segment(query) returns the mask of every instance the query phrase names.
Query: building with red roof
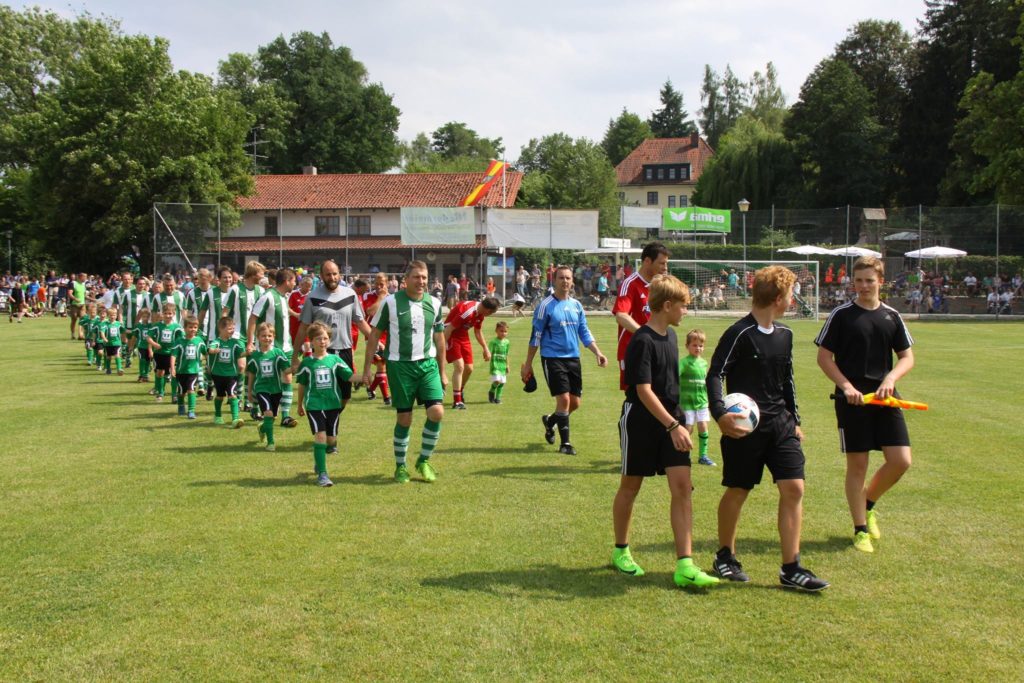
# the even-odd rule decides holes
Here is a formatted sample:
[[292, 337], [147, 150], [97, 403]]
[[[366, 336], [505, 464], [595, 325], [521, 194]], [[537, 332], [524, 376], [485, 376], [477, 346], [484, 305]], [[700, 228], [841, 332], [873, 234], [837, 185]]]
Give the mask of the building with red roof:
[[620, 201], [627, 205], [664, 209], [688, 206], [697, 181], [714, 152], [704, 139], [695, 133], [687, 137], [652, 139], [645, 140], [616, 166], [616, 172]]

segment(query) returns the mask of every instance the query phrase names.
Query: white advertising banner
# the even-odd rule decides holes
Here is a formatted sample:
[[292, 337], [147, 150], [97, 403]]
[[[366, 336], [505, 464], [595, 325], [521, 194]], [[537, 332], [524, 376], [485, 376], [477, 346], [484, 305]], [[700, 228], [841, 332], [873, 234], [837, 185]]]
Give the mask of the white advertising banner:
[[621, 224], [623, 227], [638, 228], [662, 228], [662, 212], [660, 208], [649, 208], [629, 206], [623, 206], [621, 209]]
[[402, 207], [400, 211], [401, 231], [401, 244], [406, 245], [475, 245], [475, 232], [474, 209], [470, 207]]
[[598, 247], [598, 210], [555, 210], [531, 209], [488, 209], [486, 216], [486, 231], [489, 246], [515, 248], [570, 249], [575, 250], [590, 249]]

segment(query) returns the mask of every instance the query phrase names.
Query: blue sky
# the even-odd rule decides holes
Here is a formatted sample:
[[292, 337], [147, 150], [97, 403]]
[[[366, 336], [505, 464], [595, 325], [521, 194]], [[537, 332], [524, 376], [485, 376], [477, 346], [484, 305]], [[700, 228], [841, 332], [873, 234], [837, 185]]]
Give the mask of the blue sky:
[[682, 93], [691, 116], [699, 107], [700, 84], [706, 62], [720, 73], [728, 63], [742, 80], [773, 61], [789, 103], [796, 99], [804, 79], [856, 22], [866, 19], [897, 20], [913, 35], [925, 9], [923, 0], [818, 0], [779, 0], [769, 3], [756, 0], [644, 0], [629, 2], [603, 0], [496, 3], [460, 0], [293, 1], [283, 2], [225, 0], [157, 2], [146, 0], [97, 0], [70, 2], [11, 2], [16, 9], [34, 4], [67, 15], [83, 11], [120, 19], [124, 31], [168, 38], [175, 67], [214, 75], [218, 62], [231, 52], [250, 52], [279, 36], [305, 30], [328, 33], [336, 45], [346, 45], [367, 68], [371, 80], [382, 84], [402, 111], [399, 136], [406, 140], [453, 120], [462, 121], [485, 137], [503, 137], [510, 161], [530, 139], [559, 131], [600, 141], [610, 120], [624, 107], [644, 117], [659, 106], [658, 91], [668, 77]]

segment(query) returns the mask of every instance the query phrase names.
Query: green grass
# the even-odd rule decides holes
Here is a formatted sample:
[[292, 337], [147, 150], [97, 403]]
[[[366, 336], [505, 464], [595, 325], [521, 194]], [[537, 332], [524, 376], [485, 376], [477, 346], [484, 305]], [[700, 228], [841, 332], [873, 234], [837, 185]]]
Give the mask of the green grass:
[[[255, 427], [238, 432], [212, 426], [212, 405], [200, 400], [198, 423], [178, 419], [171, 405], [155, 405], [133, 376], [107, 377], [86, 368], [80, 346], [66, 340], [66, 322], [49, 319], [0, 328], [0, 387], [6, 409], [0, 449], [0, 680], [249, 680], [253, 679], [576, 680], [786, 679], [1018, 680], [1022, 679], [1023, 431], [1019, 414], [1024, 328], [1014, 324], [911, 323], [918, 366], [900, 386], [906, 397], [931, 402], [932, 410], [907, 414], [916, 458], [910, 473], [879, 505], [884, 536], [870, 557], [852, 550], [829, 387], [813, 361], [817, 324], [796, 322], [797, 380], [808, 457], [803, 552], [804, 563], [834, 584], [820, 596], [780, 591], [774, 489], [764, 484], [753, 493], [741, 519], [739, 552], [753, 583], [693, 593], [675, 589], [665, 481], [648, 481], [636, 507], [632, 547], [648, 575], [635, 581], [610, 572], [610, 508], [618, 477], [616, 421], [621, 403], [615, 368], [600, 370], [586, 353], [584, 406], [571, 423], [579, 457], [561, 456], [543, 442], [538, 416], [552, 405], [543, 390], [526, 396], [513, 380], [502, 406], [487, 405], [484, 370], [470, 382], [469, 411], [447, 413], [437, 454], [438, 483], [392, 484], [391, 411], [359, 397], [342, 417], [342, 454], [328, 458], [334, 488], [315, 488], [308, 429], [280, 430], [275, 455], [255, 449]], [[695, 560], [707, 569], [713, 552], [720, 470], [695, 467]], [[614, 356], [614, 327], [608, 318], [591, 321], [604, 351]], [[512, 325], [513, 366], [525, 356], [528, 322]], [[728, 321], [686, 319], [709, 331], [709, 352]], [[412, 442], [418, 448], [421, 412], [416, 419]]]

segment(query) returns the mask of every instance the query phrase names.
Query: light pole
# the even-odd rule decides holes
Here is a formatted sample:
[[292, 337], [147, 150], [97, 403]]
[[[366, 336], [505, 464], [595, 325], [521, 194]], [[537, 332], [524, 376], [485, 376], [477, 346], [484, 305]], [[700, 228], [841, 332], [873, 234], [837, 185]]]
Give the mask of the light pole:
[[746, 214], [750, 206], [750, 202], [744, 198], [738, 202], [739, 211], [741, 212], [743, 223], [743, 260], [747, 261], [746, 221]]
[[8, 242], [8, 258], [9, 264], [8, 271], [13, 274], [12, 244], [13, 231], [9, 230], [5, 231]]

